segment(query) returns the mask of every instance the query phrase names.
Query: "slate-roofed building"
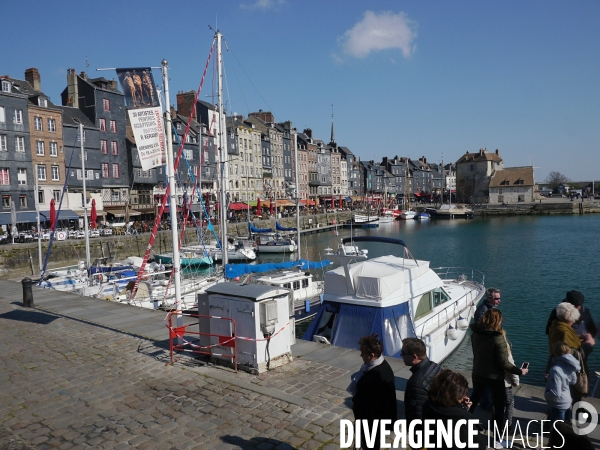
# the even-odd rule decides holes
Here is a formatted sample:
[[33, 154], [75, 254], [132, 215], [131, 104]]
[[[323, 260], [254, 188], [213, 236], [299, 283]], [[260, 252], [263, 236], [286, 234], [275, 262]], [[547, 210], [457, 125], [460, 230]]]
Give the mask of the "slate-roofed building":
[[535, 200], [534, 191], [535, 187], [533, 167], [529, 166], [523, 167], [513, 167], [495, 171], [489, 184], [489, 204], [511, 204], [525, 202], [532, 202]]
[[347, 171], [347, 195], [354, 198], [356, 200], [363, 195], [361, 170], [358, 161], [352, 151], [347, 147], [343, 146], [339, 146], [338, 149], [340, 151], [341, 159], [346, 161]]
[[457, 201], [462, 202], [466, 202], [485, 203], [489, 197], [489, 183], [495, 171], [504, 169], [504, 164], [498, 150], [494, 152], [488, 152], [485, 148], [476, 153], [471, 153], [467, 152], [460, 158], [456, 162]]
[[[108, 80], [103, 77], [90, 79], [84, 71], [77, 75], [74, 69], [67, 69], [67, 86], [61, 94], [63, 106], [70, 106], [80, 109], [98, 130], [100, 152], [88, 150], [86, 163], [95, 171], [95, 166], [99, 165], [103, 204], [106, 212], [116, 216], [123, 214], [129, 201], [130, 178], [127, 152], [126, 147], [126, 113], [124, 96], [118, 89], [116, 80]], [[80, 179], [69, 177], [69, 185], [78, 187], [82, 184]]]

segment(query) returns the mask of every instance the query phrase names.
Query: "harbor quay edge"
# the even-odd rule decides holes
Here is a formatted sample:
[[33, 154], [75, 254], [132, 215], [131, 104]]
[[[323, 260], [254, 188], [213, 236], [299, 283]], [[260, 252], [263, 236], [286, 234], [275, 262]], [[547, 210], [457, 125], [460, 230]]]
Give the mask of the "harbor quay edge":
[[[289, 449], [293, 448], [333, 450], [339, 448], [340, 419], [353, 419], [349, 395], [346, 391], [350, 375], [361, 365], [357, 351], [300, 340], [293, 346], [294, 362], [257, 376], [206, 363], [183, 353], [175, 364], [170, 366], [164, 313], [62, 292], [34, 290], [34, 308], [23, 308], [18, 300], [21, 292], [21, 283], [0, 280], [0, 338], [7, 349], [1, 353], [0, 434], [22, 444], [21, 448], [208, 449]], [[546, 418], [542, 387], [522, 385], [515, 392], [515, 418], [521, 423]], [[399, 417], [403, 417], [403, 390], [410, 373], [400, 360], [388, 358], [395, 374]], [[596, 430], [591, 436], [597, 446], [600, 442], [600, 431]], [[600, 411], [600, 401], [590, 398], [591, 403]], [[485, 411], [478, 411], [479, 418], [487, 418]]]

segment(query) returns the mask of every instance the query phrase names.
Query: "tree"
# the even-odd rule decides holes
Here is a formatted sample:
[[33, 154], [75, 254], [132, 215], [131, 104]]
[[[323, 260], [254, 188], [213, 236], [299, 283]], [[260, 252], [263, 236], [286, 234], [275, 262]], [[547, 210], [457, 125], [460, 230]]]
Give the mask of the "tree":
[[570, 179], [564, 175], [559, 172], [555, 171], [551, 171], [548, 175], [545, 180], [545, 183], [547, 183], [551, 189], [555, 190], [560, 184], [565, 184], [570, 182]]

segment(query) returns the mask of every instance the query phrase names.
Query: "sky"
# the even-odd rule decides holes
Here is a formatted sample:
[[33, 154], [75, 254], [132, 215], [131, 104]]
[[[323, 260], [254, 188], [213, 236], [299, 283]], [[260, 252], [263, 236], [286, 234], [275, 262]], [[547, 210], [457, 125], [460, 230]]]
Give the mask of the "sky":
[[[88, 0], [37, 2], [26, 7], [19, 1], [4, 0], [0, 22], [0, 37], [4, 43], [0, 60], [0, 74], [23, 80], [26, 68], [39, 68], [43, 91], [57, 104], [66, 85], [67, 68], [86, 72], [92, 77], [116, 78], [113, 71], [100, 72], [97, 68], [159, 66], [163, 58], [169, 62], [170, 104], [176, 104], [176, 92], [198, 90], [216, 28], [222, 32], [226, 46], [223, 57], [226, 83], [225, 99], [228, 113], [246, 114], [260, 109], [273, 112], [277, 121], [290, 120], [299, 131], [311, 128], [315, 137], [329, 143], [333, 110], [336, 142], [351, 149], [361, 160], [380, 160], [384, 156], [426, 157], [429, 162], [453, 162], [467, 152], [499, 150], [506, 167], [534, 166], [536, 182], [542, 182], [551, 171], [558, 171], [574, 181], [600, 180], [600, 1], [471, 1], [249, 0], [92, 1]], [[216, 89], [212, 63], [201, 93], [202, 100], [211, 102]], [[160, 80], [160, 71], [154, 70], [155, 79]]]

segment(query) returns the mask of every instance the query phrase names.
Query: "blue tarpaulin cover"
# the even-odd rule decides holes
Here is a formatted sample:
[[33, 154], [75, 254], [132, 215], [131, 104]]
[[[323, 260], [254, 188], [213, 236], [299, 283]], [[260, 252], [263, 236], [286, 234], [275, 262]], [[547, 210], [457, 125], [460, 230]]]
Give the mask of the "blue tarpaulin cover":
[[259, 229], [253, 226], [253, 225], [250, 221], [249, 224], [249, 229], [251, 233], [266, 233], [274, 231], [270, 228], [266, 229]]
[[279, 224], [279, 222], [276, 222], [276, 230], [281, 231], [297, 231], [297, 228], [290, 228], [284, 227]]
[[290, 269], [299, 266], [302, 270], [315, 269], [326, 267], [332, 263], [328, 260], [324, 260], [319, 262], [315, 262], [302, 259], [301, 260], [278, 263], [252, 264], [226, 264], [225, 272], [226, 278], [235, 278], [252, 273], [262, 273], [272, 271]]

